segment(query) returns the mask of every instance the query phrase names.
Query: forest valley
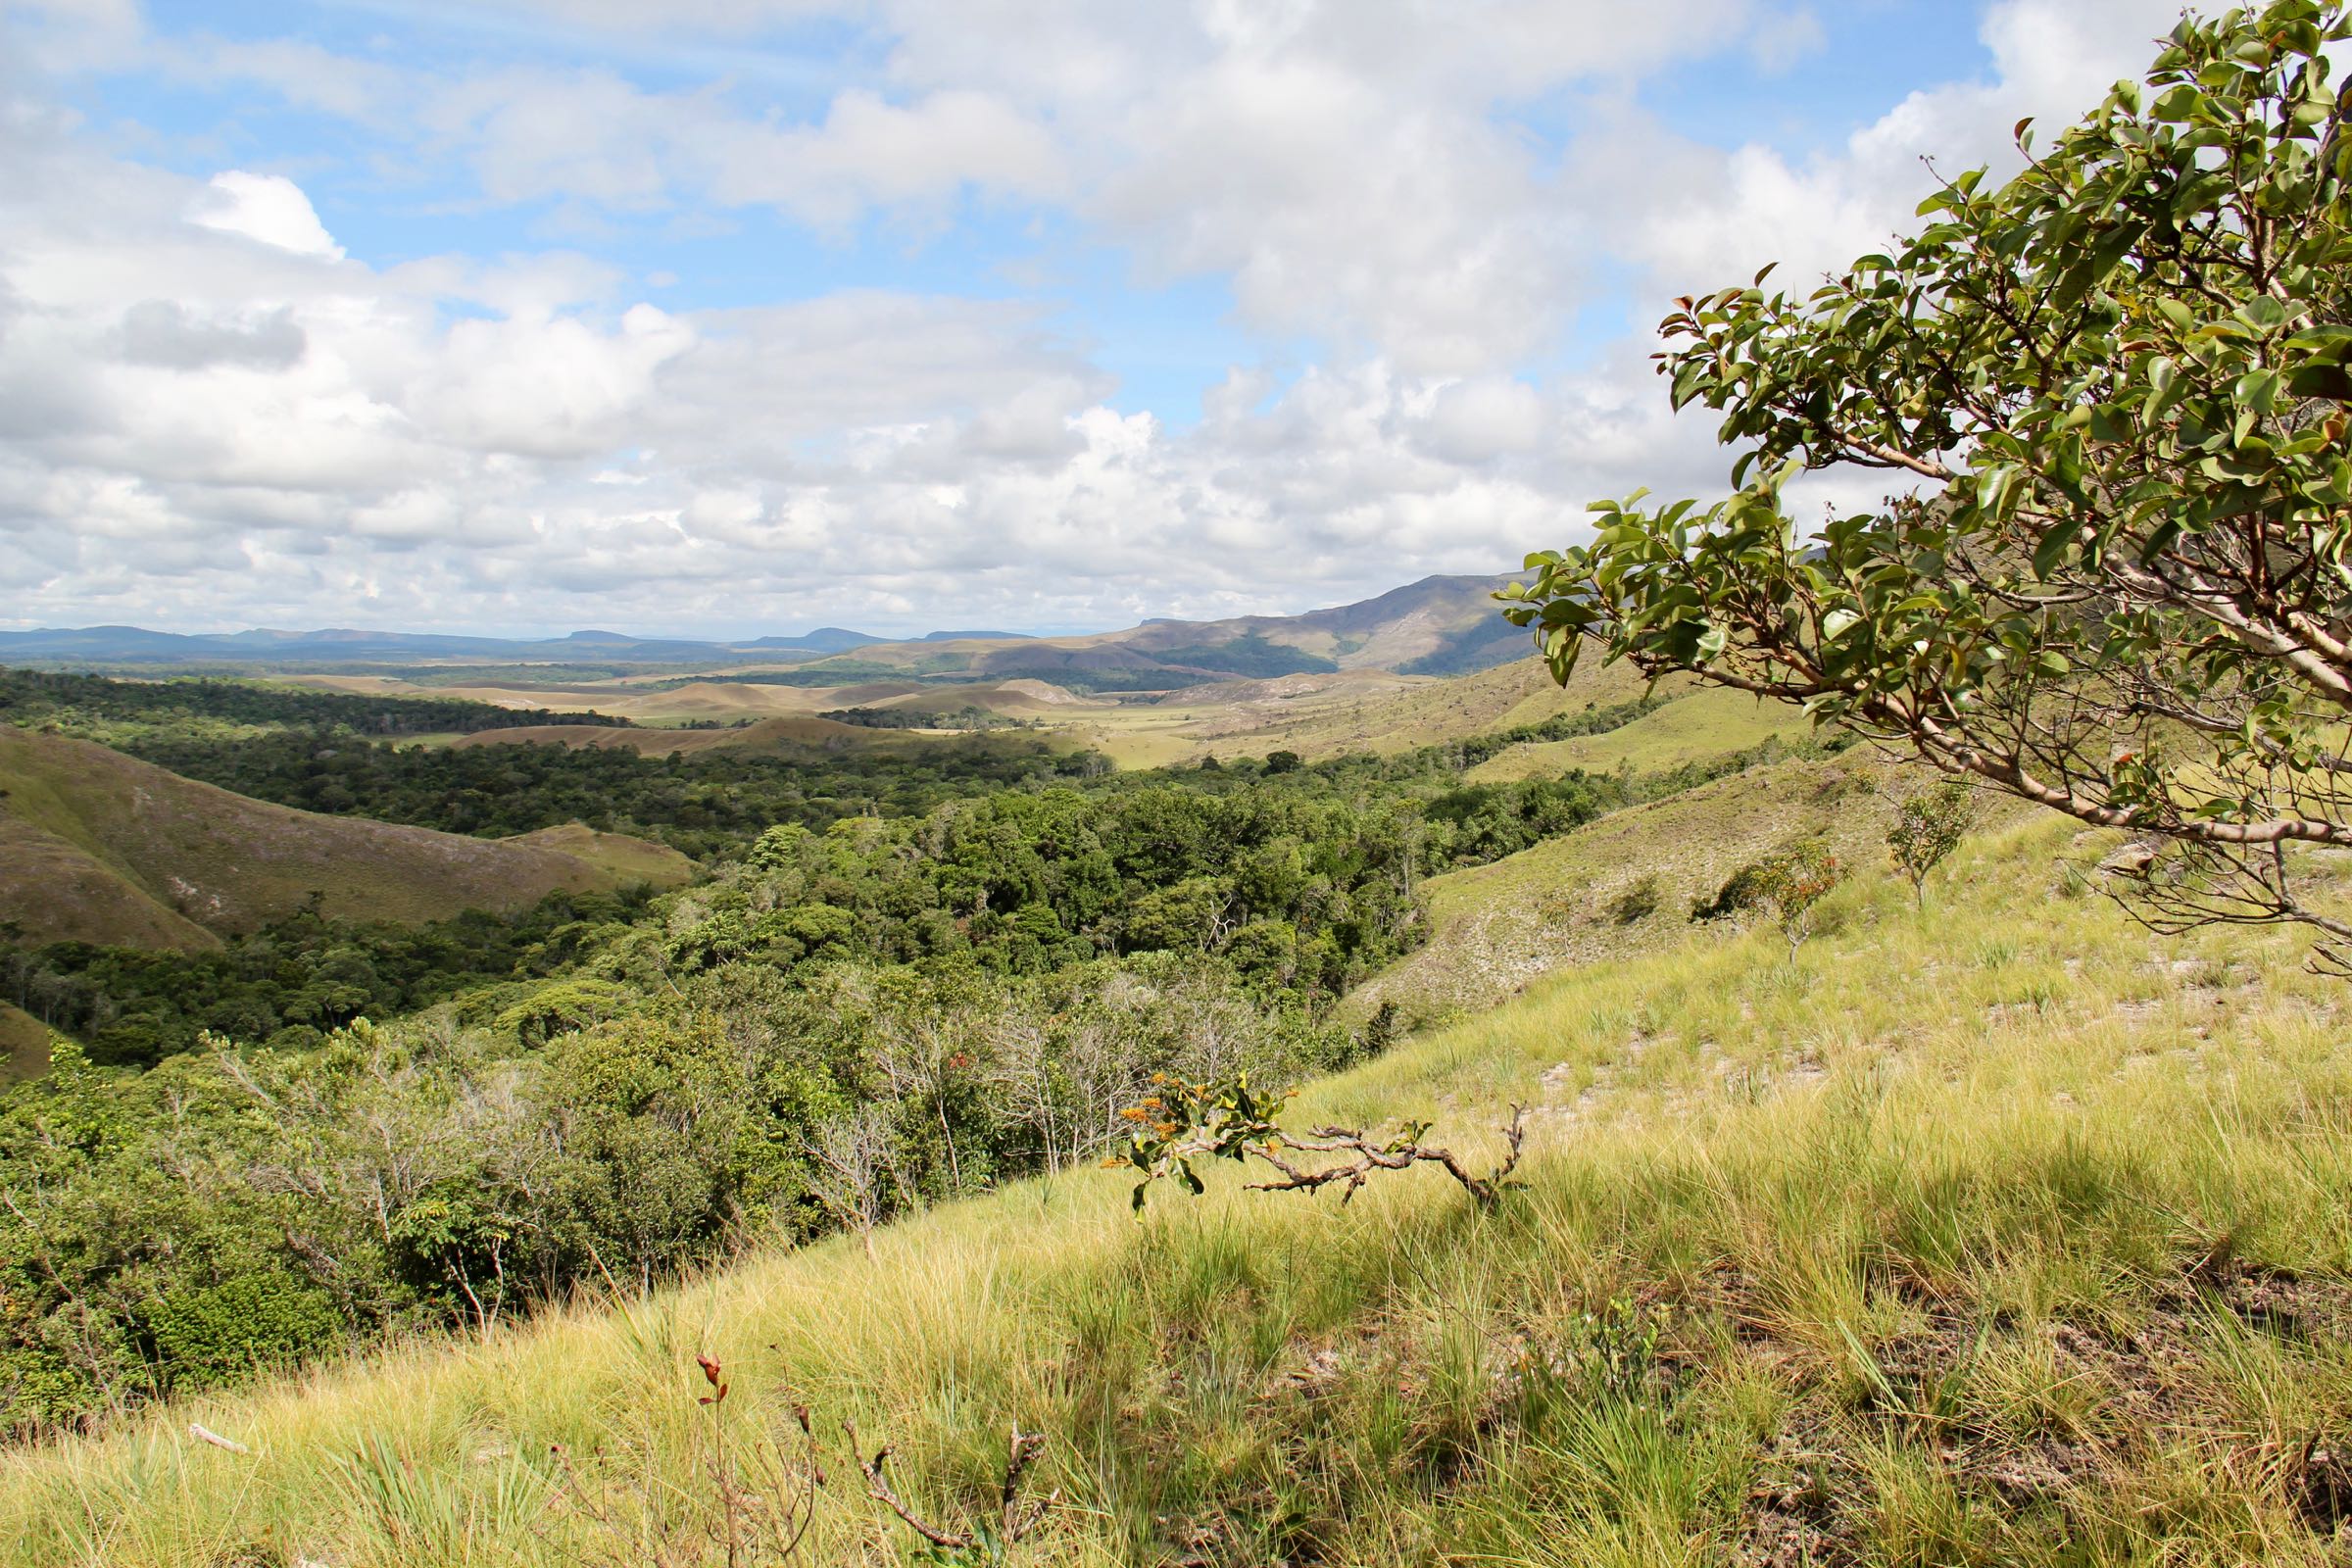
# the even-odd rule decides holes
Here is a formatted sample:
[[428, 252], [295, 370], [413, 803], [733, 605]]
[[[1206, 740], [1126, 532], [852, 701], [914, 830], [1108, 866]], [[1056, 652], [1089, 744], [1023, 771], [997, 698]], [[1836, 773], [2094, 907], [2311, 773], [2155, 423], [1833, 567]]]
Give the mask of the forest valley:
[[602, 1280], [653, 1281], [758, 1245], [873, 1227], [905, 1209], [1102, 1157], [1158, 1074], [1283, 1086], [1383, 1049], [1398, 1030], [1393, 1004], [1343, 1023], [1338, 999], [1424, 939], [1422, 878], [1502, 858], [1634, 802], [1675, 793], [1756, 760], [1743, 753], [1664, 772], [1468, 784], [1462, 773], [1509, 744], [1607, 731], [1655, 710], [1648, 697], [1456, 744], [1306, 763], [1295, 755], [1126, 774], [1030, 737], [967, 736], [896, 752], [668, 755], [545, 745], [447, 749], [413, 738], [514, 722], [510, 710], [292, 692], [230, 681], [150, 683], [1, 672], [0, 712], [20, 724], [104, 741], [191, 777], [298, 808], [498, 836], [570, 820], [665, 841], [705, 858], [708, 876], [677, 893], [557, 894], [512, 916], [466, 910], [420, 928], [295, 915], [204, 951], [161, 952], [72, 943], [0, 952], [0, 997], [60, 1034], [49, 1073], [0, 1093], [0, 1426], [34, 1430], [429, 1324], [480, 1326]]

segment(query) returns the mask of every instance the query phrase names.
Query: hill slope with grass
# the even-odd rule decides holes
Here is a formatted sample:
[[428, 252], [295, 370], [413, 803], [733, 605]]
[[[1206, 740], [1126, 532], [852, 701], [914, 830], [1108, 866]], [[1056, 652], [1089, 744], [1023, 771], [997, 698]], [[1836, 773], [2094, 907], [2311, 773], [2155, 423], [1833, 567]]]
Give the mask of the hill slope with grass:
[[1220, 685], [1172, 694], [1159, 702], [1132, 706], [1115, 718], [1096, 720], [1114, 738], [1123, 731], [1160, 732], [1181, 746], [1177, 757], [1153, 759], [1260, 757], [1285, 749], [1312, 761], [1356, 752], [1390, 754], [1472, 738], [1639, 699], [1645, 685], [1629, 666], [1592, 664], [1579, 670], [1566, 690], [1554, 682], [1540, 660], [1520, 658], [1480, 671], [1443, 678], [1406, 678], [1374, 669]]
[[1812, 723], [1788, 705], [1765, 703], [1741, 693], [1711, 687], [1692, 688], [1667, 681], [1660, 690], [1676, 694], [1673, 701], [1630, 724], [1604, 733], [1556, 741], [1519, 743], [1487, 761], [1468, 774], [1473, 782], [1506, 782], [1578, 770], [1609, 772], [1622, 767], [1637, 772], [1658, 771], [1758, 745], [1770, 738], [1795, 742], [1813, 733]]
[[15, 1078], [32, 1078], [47, 1068], [50, 1050], [50, 1031], [36, 1019], [9, 1004], [0, 1002], [0, 1083]]
[[512, 910], [559, 890], [608, 890], [638, 879], [672, 886], [691, 878], [693, 863], [673, 851], [601, 835], [577, 844], [550, 844], [534, 837], [501, 842], [342, 816], [323, 816], [260, 802], [193, 781], [87, 742], [0, 726], [0, 906], [31, 944], [70, 940], [152, 948], [202, 948], [299, 910], [314, 900], [328, 917], [424, 922], [469, 907]]
[[[1967, 843], [1917, 912], [1908, 888], [1872, 871], [1831, 896], [1820, 935], [1791, 956], [1774, 931], [1661, 930], [1645, 951], [1562, 974], [1307, 1092], [1294, 1123], [1417, 1117], [1481, 1167], [1511, 1102], [1529, 1107], [1524, 1185], [1488, 1213], [1434, 1169], [1373, 1183], [1349, 1204], [1246, 1191], [1221, 1167], [1200, 1200], [1160, 1192], [1135, 1222], [1123, 1176], [1085, 1171], [941, 1207], [877, 1235], [751, 1258], [684, 1288], [589, 1303], [464, 1345], [433, 1341], [0, 1457], [0, 1562], [28, 1565], [640, 1561], [718, 1526], [709, 1476], [715, 1414], [737, 1446], [805, 1399], [833, 1473], [802, 1561], [904, 1561], [911, 1540], [859, 1487], [837, 1423], [855, 1417], [867, 1450], [888, 1441], [897, 1494], [931, 1518], [993, 1517], [1007, 1424], [1046, 1436], [1028, 1490], [1054, 1500], [1018, 1560], [1042, 1564], [1312, 1562], [1404, 1564], [2320, 1564], [2339, 1561], [2352, 1480], [2352, 1067], [2342, 985], [2302, 973], [2294, 938], [2257, 930], [2160, 940], [2131, 927], [2058, 865], [2101, 851], [2041, 819]], [[697, 1353], [722, 1360], [733, 1399], [706, 1407]], [[234, 1453], [190, 1436], [192, 1422], [253, 1449]]]

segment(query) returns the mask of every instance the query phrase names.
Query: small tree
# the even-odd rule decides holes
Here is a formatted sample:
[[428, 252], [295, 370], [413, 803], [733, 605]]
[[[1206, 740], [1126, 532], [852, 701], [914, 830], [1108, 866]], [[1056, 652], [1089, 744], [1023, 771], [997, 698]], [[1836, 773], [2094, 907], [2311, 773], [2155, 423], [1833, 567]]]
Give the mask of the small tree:
[[[2352, 842], [2352, 98], [2330, 86], [2331, 53], [2352, 37], [2344, 0], [2279, 0], [2180, 24], [2163, 42], [2145, 83], [2126, 82], [2045, 148], [2015, 127], [2026, 170], [2003, 184], [1967, 171], [1927, 196], [1920, 232], [1796, 294], [1753, 284], [1682, 300], [1662, 327], [1672, 402], [1718, 411], [1736, 493], [1714, 507], [1601, 503], [1592, 545], [1530, 557], [1534, 580], [1506, 594], [1564, 681], [1588, 636], [1653, 677], [1671, 671], [1801, 705], [1818, 719], [1905, 747], [1942, 770], [2166, 847], [2165, 863], [2132, 880], [2130, 908], [2161, 931], [2216, 922], [2298, 923], [2320, 934], [2320, 955], [2352, 973], [2352, 917], [2307, 903], [2293, 847]], [[1914, 490], [1807, 533], [1789, 519], [1783, 488], [1807, 469], [1879, 468]]]
[[1690, 913], [1693, 920], [1709, 920], [1769, 906], [1793, 959], [1797, 950], [1815, 929], [1816, 906], [1846, 877], [1842, 863], [1819, 842], [1808, 840], [1781, 853], [1740, 868], [1725, 883], [1713, 901], [1699, 903]]
[[872, 1232], [887, 1218], [893, 1193], [902, 1185], [896, 1166], [896, 1136], [887, 1111], [868, 1101], [851, 1110], [820, 1121], [802, 1151], [808, 1162], [807, 1180], [809, 1193], [837, 1223], [858, 1233], [867, 1257], [873, 1256]]
[[1945, 780], [1899, 802], [1886, 840], [1894, 866], [1913, 886], [1916, 906], [1924, 910], [1924, 887], [1929, 876], [1953, 851], [1973, 825], [1977, 814], [1973, 792], [1960, 780]]

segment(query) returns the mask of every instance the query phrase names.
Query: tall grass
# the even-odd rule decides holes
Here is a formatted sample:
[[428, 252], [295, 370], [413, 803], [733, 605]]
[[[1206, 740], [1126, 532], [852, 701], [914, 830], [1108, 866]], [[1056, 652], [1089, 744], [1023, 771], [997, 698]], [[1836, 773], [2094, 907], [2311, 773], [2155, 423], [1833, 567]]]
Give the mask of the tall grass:
[[[1431, 1115], [1459, 1148], [1519, 1100], [1535, 1105], [1523, 1190], [1482, 1214], [1441, 1174], [1377, 1183], [1347, 1207], [1214, 1185], [1203, 1200], [1157, 1194], [1138, 1224], [1118, 1176], [1021, 1188], [938, 1209], [879, 1234], [872, 1258], [837, 1241], [631, 1299], [591, 1301], [473, 1343], [423, 1342], [0, 1459], [0, 1563], [30, 1565], [564, 1564], [585, 1551], [552, 1497], [551, 1445], [660, 1507], [689, 1507], [699, 1489], [698, 1350], [721, 1355], [747, 1404], [772, 1386], [897, 1447], [900, 1490], [932, 1517], [990, 1507], [1010, 1423], [1051, 1436], [1040, 1484], [1061, 1500], [1014, 1560], [1039, 1563], [2218, 1564], [2340, 1562], [2352, 1442], [2352, 1068], [2339, 989], [2300, 973], [2291, 937], [2255, 931], [2179, 943], [2138, 933], [2100, 901], [2051, 896], [2064, 832], [2035, 825], [1971, 843], [1925, 918], [1898, 885], [1869, 877], [1837, 893], [1826, 932], [1789, 959], [1776, 933], [1699, 941], [1557, 980], [1314, 1089], [1299, 1119]], [[911, 1538], [858, 1495], [844, 1454], [808, 1561], [907, 1561]], [[191, 1419], [254, 1446], [240, 1456], [184, 1438]]]

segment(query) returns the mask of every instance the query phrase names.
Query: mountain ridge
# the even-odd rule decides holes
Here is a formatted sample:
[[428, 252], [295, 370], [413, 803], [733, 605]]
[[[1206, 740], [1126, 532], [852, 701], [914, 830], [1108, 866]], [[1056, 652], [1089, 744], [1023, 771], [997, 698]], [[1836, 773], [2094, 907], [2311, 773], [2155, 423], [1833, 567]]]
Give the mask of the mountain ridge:
[[813, 680], [837, 672], [845, 682], [888, 673], [939, 680], [993, 678], [1078, 679], [1106, 690], [1142, 690], [1355, 668], [1390, 668], [1401, 673], [1449, 674], [1488, 668], [1525, 651], [1525, 635], [1501, 622], [1491, 595], [1509, 575], [1432, 575], [1367, 599], [1288, 615], [1249, 615], [1210, 620], [1153, 617], [1127, 628], [1063, 636], [1039, 636], [1004, 631], [936, 631], [895, 639], [831, 626], [795, 636], [702, 640], [586, 629], [552, 638], [511, 638], [328, 627], [302, 631], [255, 628], [229, 633], [175, 633], [121, 624], [0, 632], [0, 661], [174, 665], [215, 662], [294, 665], [467, 661], [530, 663], [595, 660], [646, 665], [722, 665], [755, 658], [787, 662]]

